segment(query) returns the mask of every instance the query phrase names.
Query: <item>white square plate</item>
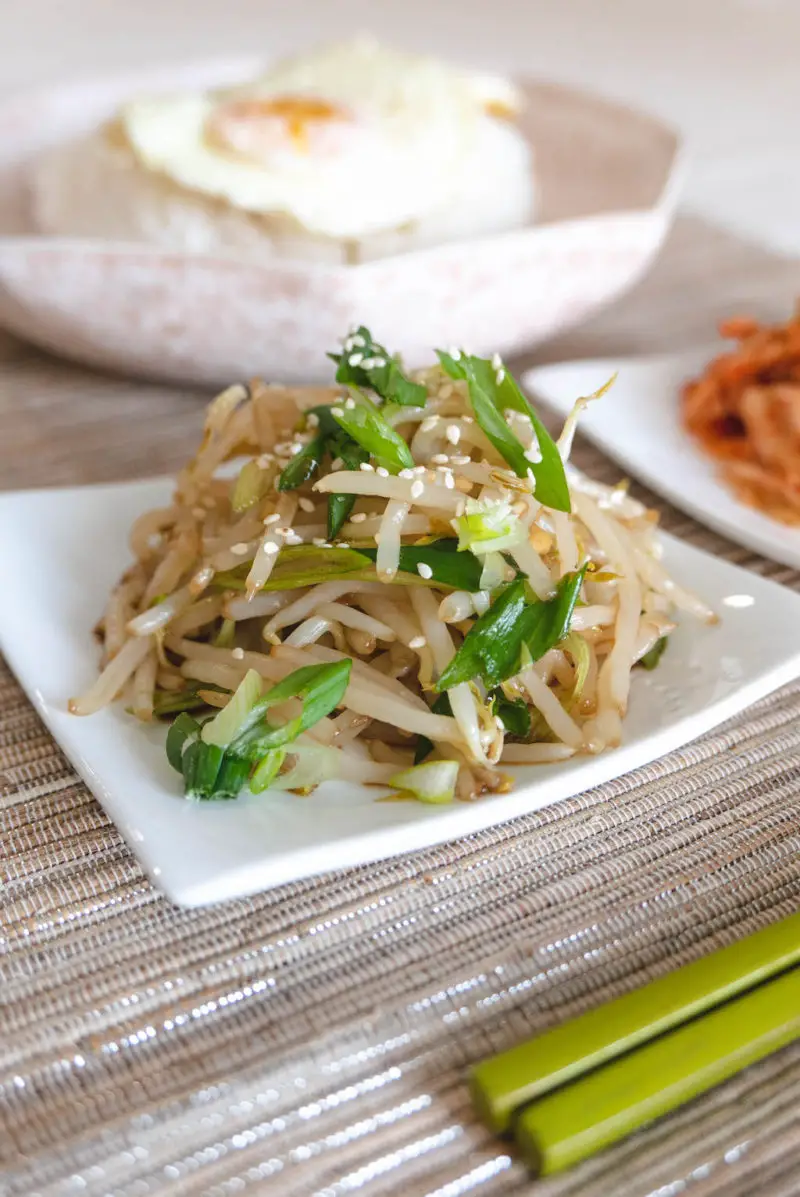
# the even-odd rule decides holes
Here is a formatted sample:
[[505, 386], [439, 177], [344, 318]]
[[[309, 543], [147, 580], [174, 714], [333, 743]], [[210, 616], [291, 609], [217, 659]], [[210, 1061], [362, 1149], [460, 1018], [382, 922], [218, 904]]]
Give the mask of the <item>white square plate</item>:
[[800, 529], [785, 525], [743, 504], [721, 478], [720, 463], [704, 454], [681, 425], [679, 399], [682, 383], [700, 373], [720, 351], [717, 345], [678, 354], [626, 359], [598, 359], [556, 364], [531, 370], [523, 378], [524, 387], [557, 413], [566, 416], [578, 396], [591, 394], [618, 369], [619, 376], [611, 389], [599, 402], [591, 404], [581, 415], [580, 430], [635, 477], [704, 524], [737, 543], [795, 569], [800, 569]]
[[67, 714], [67, 700], [95, 678], [98, 653], [90, 632], [110, 588], [128, 561], [127, 532], [136, 514], [166, 501], [172, 487], [165, 479], [132, 484], [0, 495], [0, 550], [5, 567], [5, 584], [0, 589], [0, 646], [48, 727], [121, 831], [152, 878], [177, 903], [197, 905], [243, 895], [328, 870], [357, 865], [464, 835], [570, 796], [648, 762], [694, 738], [800, 673], [800, 596], [665, 536], [665, 562], [674, 575], [702, 595], [723, 617], [718, 627], [705, 627], [687, 618], [680, 624], [656, 672], [636, 672], [623, 747], [605, 754], [519, 771], [519, 786], [510, 794], [442, 807], [374, 801], [380, 791], [329, 782], [307, 798], [277, 793], [225, 803], [192, 804], [181, 798], [178, 778], [165, 760], [163, 727], [143, 727], [117, 706], [85, 719]]

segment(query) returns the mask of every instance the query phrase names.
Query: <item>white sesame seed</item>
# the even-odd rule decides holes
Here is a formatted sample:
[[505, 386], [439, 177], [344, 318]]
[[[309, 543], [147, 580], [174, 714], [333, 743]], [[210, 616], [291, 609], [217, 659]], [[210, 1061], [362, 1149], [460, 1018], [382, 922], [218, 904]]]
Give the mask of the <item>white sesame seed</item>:
[[421, 635], [415, 637], [408, 642], [408, 647], [412, 649], [419, 649], [424, 648], [427, 644], [427, 639]]
[[491, 362], [492, 368], [496, 371], [502, 370], [503, 366], [502, 359], [498, 353], [496, 353], [491, 357]]
[[385, 359], [379, 356], [372, 358], [373, 368], [381, 368], [385, 367], [387, 363]]
[[459, 443], [461, 435], [461, 430], [456, 424], [447, 425], [446, 434], [446, 438], [451, 444], [456, 445]]
[[234, 659], [239, 660], [244, 660], [244, 649], [240, 647], [234, 647], [231, 651], [231, 655]]
[[338, 541], [336, 547], [343, 549], [347, 549], [350, 547], [349, 542], [342, 541]]
[[399, 471], [398, 477], [405, 479], [413, 479], [414, 475], [413, 469], [409, 468], [404, 468]]
[[266, 526], [279, 522], [281, 517], [278, 513], [274, 513], [267, 516], [263, 519], [263, 524]]
[[417, 480], [412, 485], [410, 489], [410, 494], [412, 499], [417, 499], [423, 495], [425, 489], [424, 484], [421, 480]]
[[288, 545], [296, 545], [303, 544], [303, 538], [295, 530], [290, 530], [285, 537], [285, 543]]
[[465, 415], [461, 417], [462, 422], [468, 424], [474, 424], [474, 418], [469, 415]]
[[331, 408], [331, 412], [334, 417], [339, 418], [343, 417], [344, 411], [342, 407], [338, 406]]
[[274, 541], [268, 541], [263, 544], [262, 549], [263, 553], [268, 556], [274, 555], [279, 552], [279, 547]]
[[313, 412], [309, 412], [306, 416], [306, 425], [310, 428], [317, 428], [319, 425], [319, 418], [317, 414]]
[[354, 410], [356, 406], [355, 400], [351, 397], [348, 397], [344, 405], [346, 410]]
[[376, 474], [381, 477], [389, 477], [389, 471], [384, 467], [378, 466], [376, 472]]
[[350, 522], [355, 523], [360, 523], [364, 522], [367, 518], [366, 513], [360, 512], [352, 515]]
[[420, 426], [420, 431], [424, 432], [431, 431], [435, 428], [440, 418], [438, 415], [434, 415], [423, 420]]
[[374, 468], [371, 463], [367, 462], [363, 462], [359, 464], [359, 469], [364, 472], [374, 472]]
[[427, 564], [421, 561], [417, 566], [417, 571], [422, 578], [428, 580], [432, 577], [433, 572], [431, 567]]
[[237, 556], [244, 556], [248, 551], [248, 545], [244, 542], [239, 542], [231, 546], [231, 552]]
[[363, 362], [363, 354], [359, 353], [353, 353], [348, 359], [348, 365], [355, 367]]
[[414, 467], [414, 471], [415, 475], [424, 475], [428, 472], [427, 467], [423, 465], [418, 466]]
[[452, 473], [447, 472], [444, 476], [444, 481], [446, 489], [455, 489], [455, 480]]
[[315, 504], [309, 499], [305, 497], [301, 497], [298, 501], [298, 504], [301, 510], [307, 513], [312, 513], [315, 509]]
[[451, 465], [458, 466], [469, 464], [472, 459], [467, 455], [457, 455], [451, 456], [450, 461]]
[[461, 357], [461, 351], [455, 347], [451, 347], [449, 351], [449, 355], [454, 361], [458, 361]]
[[497, 370], [496, 375], [496, 385], [501, 385], [505, 378], [505, 370], [501, 368]]
[[295, 442], [290, 446], [290, 455], [295, 456], [302, 451], [305, 446], [301, 443]]
[[437, 453], [431, 457], [431, 462], [437, 465], [446, 465], [449, 461], [449, 455], [442, 453]]
[[312, 539], [312, 544], [317, 547], [327, 547], [328, 543], [324, 537], [316, 537]]

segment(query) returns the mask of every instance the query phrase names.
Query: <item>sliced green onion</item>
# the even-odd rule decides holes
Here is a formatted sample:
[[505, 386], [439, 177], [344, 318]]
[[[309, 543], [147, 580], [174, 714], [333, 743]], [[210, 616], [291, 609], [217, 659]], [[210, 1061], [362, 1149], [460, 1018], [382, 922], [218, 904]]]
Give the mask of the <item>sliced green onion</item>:
[[[232, 746], [236, 751], [252, 760], [260, 760], [268, 750], [287, 745], [340, 705], [349, 683], [352, 661], [347, 659], [328, 664], [306, 666], [295, 671], [269, 690], [253, 708], [244, 731], [237, 737]], [[287, 701], [292, 698], [302, 698], [302, 713], [280, 727], [272, 727], [259, 722], [271, 707]]]
[[278, 480], [277, 489], [282, 492], [297, 489], [312, 478], [317, 472], [325, 452], [325, 438], [321, 435], [317, 435], [298, 452], [292, 458], [283, 470]]
[[525, 539], [525, 528], [507, 500], [485, 500], [467, 499], [465, 503], [465, 513], [451, 522], [459, 537], [458, 546], [459, 551], [469, 550], [476, 554], [503, 551], [515, 546]]
[[668, 640], [668, 636], [662, 636], [653, 646], [651, 649], [640, 658], [637, 664], [650, 671], [657, 667], [667, 646]]
[[405, 376], [398, 361], [390, 356], [383, 346], [373, 341], [371, 334], [367, 328], [361, 326], [345, 340], [343, 354], [328, 354], [337, 365], [336, 380], [341, 383], [370, 389], [387, 402], [401, 405], [422, 407], [426, 404], [427, 394], [425, 387], [412, 381]]
[[375, 459], [377, 465], [394, 474], [405, 468], [413, 468], [416, 463], [406, 442], [383, 417], [375, 406], [364, 396], [352, 401], [353, 406], [335, 406], [331, 408], [332, 416], [346, 433]]
[[326, 781], [335, 779], [339, 774], [341, 762], [340, 750], [324, 745], [309, 743], [296, 743], [289, 749], [295, 760], [292, 768], [276, 777], [273, 783], [273, 789], [291, 791], [306, 791]]
[[[457, 542], [450, 538], [442, 538], [423, 545], [401, 546], [399, 557], [399, 572], [413, 576], [418, 581], [459, 590], [475, 591], [480, 588], [482, 569], [481, 562], [469, 552], [454, 552]], [[418, 572], [418, 565], [428, 566], [432, 575], [424, 580]], [[359, 551], [372, 560], [377, 557], [377, 549], [366, 548]]]
[[[297, 545], [282, 548], [268, 581], [262, 589], [266, 591], [278, 591], [312, 585], [325, 581], [345, 579], [377, 581], [374, 565], [378, 549], [370, 547], [360, 549]], [[442, 538], [424, 545], [401, 546], [398, 571], [405, 576], [400, 580], [407, 585], [412, 578], [415, 584], [473, 591], [480, 589], [482, 566], [480, 561], [469, 552], [458, 553], [454, 551], [458, 542], [453, 538]], [[221, 571], [215, 576], [213, 584], [218, 589], [244, 591], [250, 566], [244, 564], [229, 571]], [[416, 569], [420, 564], [428, 566], [432, 572], [430, 578], [423, 578]]]
[[526, 581], [520, 577], [497, 596], [490, 609], [475, 621], [458, 650], [434, 686], [437, 691], [446, 690], [460, 683], [481, 679], [487, 687], [495, 686], [517, 672], [522, 641], [521, 620], [526, 608]]
[[[422, 735], [418, 735], [416, 745], [414, 757], [414, 765], [420, 765], [433, 750], [434, 746], [431, 740]], [[446, 692], [437, 696], [431, 707], [432, 714], [452, 716], [452, 711], [449, 698]]]
[[201, 727], [197, 720], [186, 713], [180, 713], [171, 725], [167, 735], [166, 752], [169, 763], [178, 772], [183, 772], [183, 757], [190, 744], [199, 738]]
[[[371, 558], [367, 554], [355, 550], [336, 547], [321, 547], [310, 545], [295, 545], [282, 548], [271, 574], [263, 590], [276, 591], [314, 585], [319, 582], [343, 578], [364, 571], [369, 578], [375, 577]], [[245, 580], [250, 568], [246, 564], [229, 571], [222, 571], [215, 576], [214, 585], [222, 589], [245, 590]]]
[[[490, 361], [461, 353], [453, 355], [437, 351], [442, 368], [452, 378], [467, 381], [471, 404], [477, 421], [492, 444], [520, 478], [533, 477], [536, 497], [543, 505], [567, 512], [571, 510], [569, 493], [564, 467], [558, 448], [514, 379], [503, 365], [498, 370]], [[505, 413], [510, 410], [517, 411], [530, 419], [537, 448], [534, 452], [526, 451], [505, 420]]]
[[480, 679], [489, 689], [513, 676], [529, 664], [538, 660], [552, 647], [566, 637], [585, 572], [585, 566], [580, 570], [561, 579], [552, 598], [546, 600], [530, 599], [526, 580], [520, 576], [497, 597], [490, 608], [473, 624], [461, 645], [435, 685], [437, 691], [446, 690], [460, 683]]
[[524, 740], [529, 738], [532, 728], [531, 712], [527, 703], [522, 698], [508, 698], [500, 688], [493, 692], [494, 701], [493, 712], [502, 722], [504, 731], [508, 734]]
[[575, 674], [572, 690], [569, 696], [567, 710], [571, 709], [580, 699], [588, 676], [591, 658], [590, 648], [585, 639], [576, 632], [569, 632], [562, 642], [561, 647], [572, 656], [575, 668]]
[[229, 648], [233, 646], [236, 630], [236, 621], [228, 619], [223, 619], [220, 628], [212, 642], [214, 647]]
[[250, 789], [253, 794], [259, 794], [268, 788], [275, 780], [285, 759], [287, 751], [284, 747], [268, 751], [259, 762], [250, 779]]
[[429, 804], [443, 804], [451, 802], [454, 797], [459, 768], [458, 762], [450, 760], [439, 760], [416, 765], [395, 774], [390, 778], [389, 784], [400, 790], [411, 794], [420, 801]]
[[[507, 581], [510, 568], [500, 552], [487, 552], [481, 559], [483, 563], [479, 584], [479, 590], [493, 592]], [[513, 578], [513, 569], [511, 573]]]
[[184, 791], [187, 798], [201, 800], [214, 798], [217, 780], [224, 760], [224, 750], [217, 745], [205, 744], [201, 738], [191, 743], [184, 753], [183, 758]]
[[208, 744], [214, 744], [223, 748], [229, 745], [255, 722], [259, 716], [252, 713], [263, 696], [263, 683], [259, 673], [251, 669], [247, 673], [227, 704], [210, 720], [204, 724], [202, 731], [202, 740]]
[[520, 620], [520, 634], [533, 662], [540, 660], [548, 651], [567, 636], [575, 606], [580, 593], [586, 570], [585, 564], [580, 570], [565, 575], [559, 582], [554, 596], [547, 600], [538, 600], [528, 605]]
[[234, 484], [231, 499], [231, 507], [234, 512], [241, 513], [247, 510], [260, 501], [268, 491], [272, 481], [273, 470], [261, 468], [256, 460], [250, 460], [242, 468]]
[[[208, 705], [203, 698], [199, 697], [197, 683], [191, 683], [180, 690], [171, 691], [156, 689], [154, 693], [153, 713], [156, 718], [162, 718], [184, 712], [203, 709]], [[228, 693], [223, 688], [203, 683], [201, 689]]]

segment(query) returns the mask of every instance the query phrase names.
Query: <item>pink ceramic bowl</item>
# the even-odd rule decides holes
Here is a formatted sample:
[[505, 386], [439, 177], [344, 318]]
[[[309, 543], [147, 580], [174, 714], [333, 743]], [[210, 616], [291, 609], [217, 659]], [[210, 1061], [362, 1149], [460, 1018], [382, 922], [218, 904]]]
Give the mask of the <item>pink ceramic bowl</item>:
[[656, 256], [672, 219], [680, 175], [678, 137], [654, 118], [597, 97], [553, 84], [520, 81], [529, 99], [523, 125], [535, 148], [538, 195], [537, 222], [519, 231], [422, 250], [352, 266], [294, 262], [254, 265], [239, 260], [169, 252], [148, 245], [38, 236], [31, 230], [26, 182], [32, 160], [43, 148], [104, 121], [123, 98], [138, 91], [232, 82], [256, 74], [258, 61], [210, 63], [51, 88], [6, 99], [0, 105], [0, 325], [49, 350], [83, 362], [135, 374], [215, 386], [256, 374], [283, 381], [316, 381], [329, 375], [325, 355], [354, 323], [363, 323], [412, 365], [430, 360], [432, 346], [464, 345], [475, 353], [513, 355], [573, 326], [636, 283]]

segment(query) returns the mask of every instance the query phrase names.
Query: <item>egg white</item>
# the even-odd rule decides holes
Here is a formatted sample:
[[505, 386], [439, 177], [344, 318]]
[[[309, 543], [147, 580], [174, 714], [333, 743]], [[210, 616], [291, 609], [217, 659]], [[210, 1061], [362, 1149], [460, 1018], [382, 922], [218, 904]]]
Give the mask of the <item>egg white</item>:
[[[473, 75], [430, 59], [383, 50], [372, 42], [360, 40], [287, 61], [249, 85], [224, 92], [141, 99], [124, 107], [119, 120], [131, 149], [142, 165], [189, 189], [224, 201], [249, 213], [286, 213], [312, 233], [341, 238], [357, 238], [405, 225], [446, 208], [464, 182], [462, 164], [472, 157], [486, 121], [486, 103], [494, 100], [507, 110], [516, 101], [514, 90], [504, 81]], [[227, 151], [208, 136], [208, 124], [221, 105], [237, 99], [268, 100], [272, 98], [309, 97], [326, 100], [344, 112], [349, 132], [335, 152], [320, 152], [312, 136], [307, 143], [290, 138], [258, 161]]]

